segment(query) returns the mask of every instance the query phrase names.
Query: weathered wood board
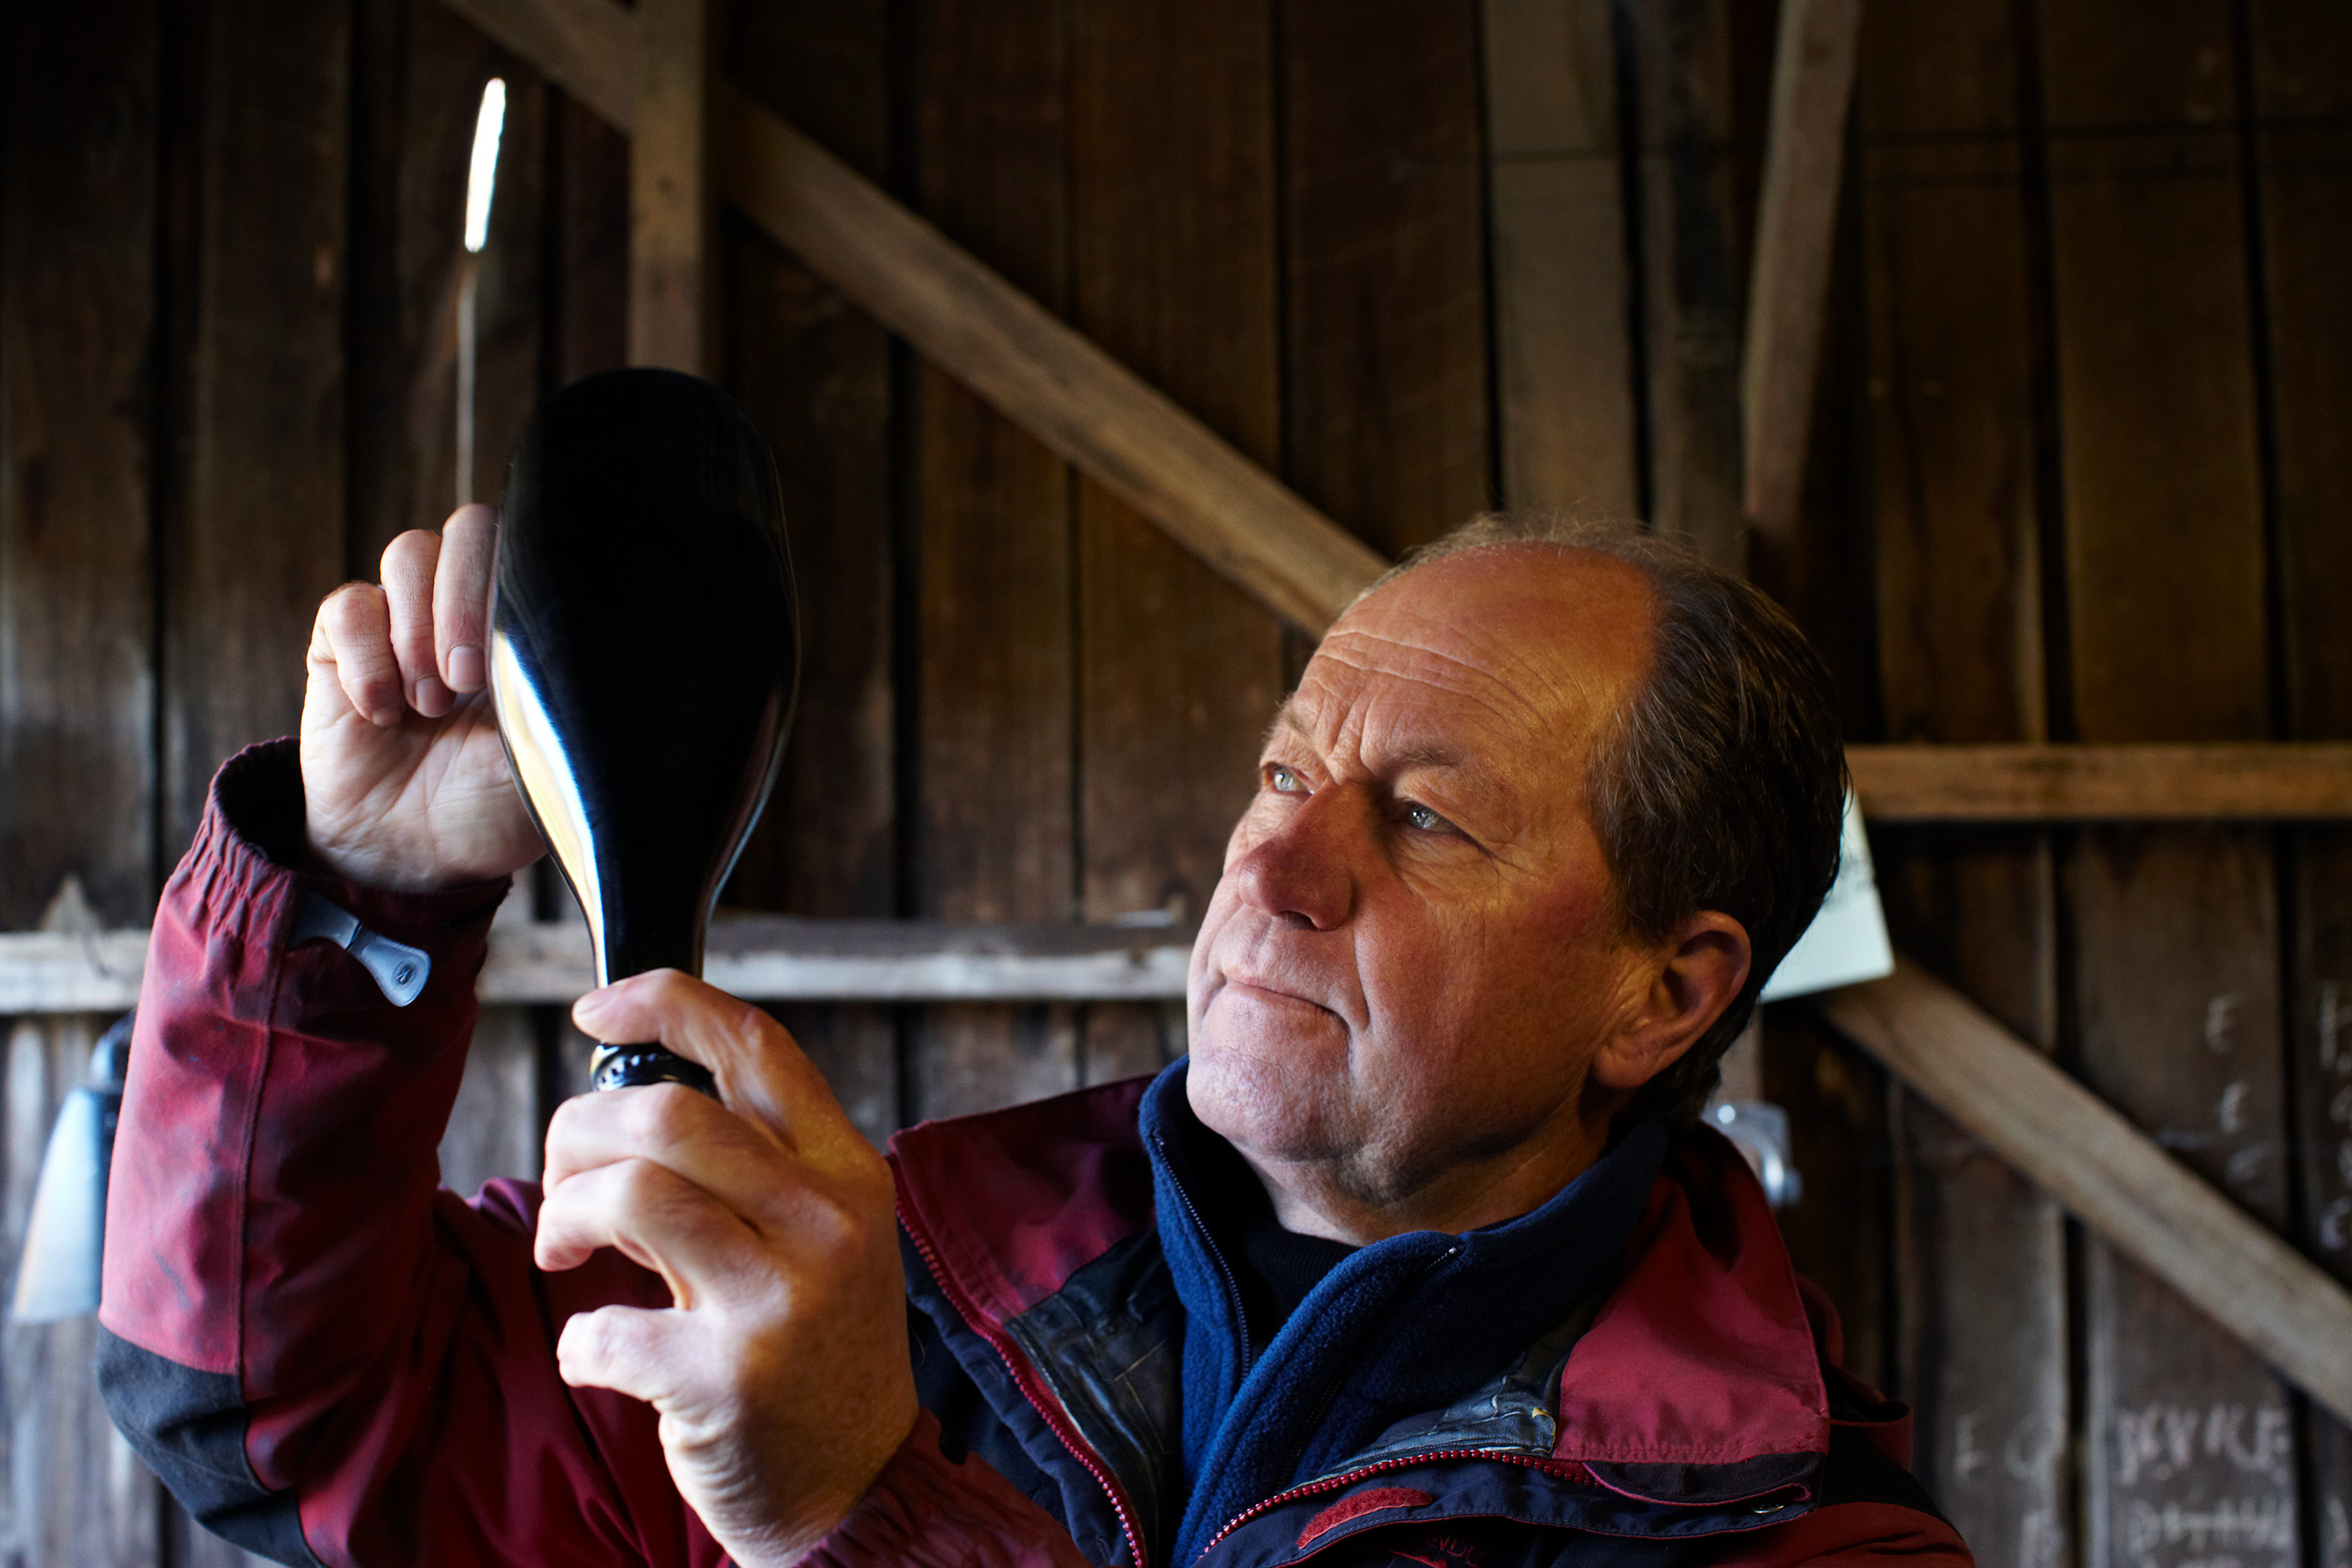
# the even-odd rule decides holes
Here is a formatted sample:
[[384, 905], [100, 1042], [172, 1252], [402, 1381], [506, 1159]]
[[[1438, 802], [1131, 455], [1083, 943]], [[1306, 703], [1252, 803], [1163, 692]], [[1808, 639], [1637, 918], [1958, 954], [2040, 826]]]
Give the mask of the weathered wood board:
[[[2352, 262], [2352, 15], [2325, 0], [2260, 0], [2248, 9], [2258, 184], [2273, 421], [2273, 481], [2286, 733], [2300, 740], [2352, 738], [2352, 639], [2344, 636], [2342, 608], [2352, 597], [2352, 465], [2343, 436], [2352, 415], [2352, 299], [2342, 285]], [[2352, 829], [2336, 826], [2293, 832], [2287, 908], [2287, 1037], [2301, 1157], [2296, 1169], [2305, 1245], [2324, 1268], [2352, 1283]], [[2352, 1565], [2352, 1428], [2314, 1413], [2309, 1464], [2313, 1561], [2328, 1568]]]
[[1479, 47], [1475, 9], [1458, 0], [1278, 0], [1280, 136], [1283, 163], [1286, 364], [1283, 476], [1303, 496], [1388, 557], [1443, 533], [1490, 503], [1493, 492], [1479, 159]]
[[[158, 272], [164, 95], [160, 6], [131, 5], [108, 14], [86, 8], [14, 6], [0, 16], [0, 926], [79, 928], [150, 916], [156, 885], [153, 570]], [[165, 1495], [109, 1423], [91, 1378], [94, 1318], [0, 1330], [1, 1557], [27, 1563], [151, 1563], [165, 1530]], [[0, 1247], [11, 1291], [42, 1157], [63, 1095], [85, 1080], [91, 1047], [111, 1016], [8, 1019], [1, 1090]]]
[[[894, 668], [898, 574], [898, 489], [892, 479], [891, 345], [886, 334], [765, 237], [737, 221], [723, 222], [726, 332], [717, 369], [775, 450], [800, 595], [803, 669], [794, 724], [776, 790], [724, 900], [733, 905], [812, 916], [887, 917], [898, 913], [899, 710]], [[887, 176], [890, 130], [888, 6], [874, 1], [824, 7], [738, 6], [727, 55], [737, 80], [875, 180]], [[777, 1016], [817, 1063], [854, 1121], [877, 1143], [898, 1125], [898, 1014], [885, 1005], [780, 1007]]]
[[[942, 919], [1066, 920], [1076, 914], [1073, 479], [1066, 465], [957, 383], [928, 367], [915, 372], [913, 422], [917, 793], [911, 913]], [[927, 0], [919, 24], [916, 205], [925, 216], [1051, 310], [1069, 308], [1068, 10], [1063, 0], [1027, 0], [1017, 7], [958, 0]], [[915, 1021], [907, 1106], [916, 1118], [972, 1110], [1066, 1090], [1078, 1084], [1078, 1021], [1070, 1006], [937, 1008]]]
[[[1073, 39], [1071, 128], [1074, 323], [1255, 461], [1271, 468], [1278, 458], [1281, 406], [1274, 109], [1275, 34], [1270, 9], [1251, 0], [1213, 0], [1173, 9], [1077, 6]], [[1276, 618], [1092, 480], [1080, 479], [1076, 493], [1078, 894], [1084, 918], [1097, 921], [1160, 911], [1179, 926], [1198, 920], [1219, 877], [1226, 835], [1254, 789], [1259, 742], [1282, 689], [1282, 631]], [[1153, 1070], [1184, 1048], [1182, 1008], [1171, 1005], [1097, 1004], [1084, 1009], [1082, 1075], [1097, 1083]]]
[[1496, 408], [1503, 505], [1599, 519], [1631, 520], [1640, 515], [1631, 283], [1627, 268], [1618, 43], [1610, 0], [1485, 0], [1481, 8]]
[[[2245, 739], [2264, 734], [2268, 721], [2262, 490], [2230, 8], [2200, 0], [2153, 5], [2084, 3], [2042, 9], [2038, 34], [2047, 157], [2073, 719], [2084, 740]], [[2256, 830], [2086, 830], [2070, 867], [2081, 1074], [2093, 1088], [2260, 1217], [2284, 1225], [2287, 1182], [2275, 889], [2269, 837]], [[2084, 1247], [2088, 1558], [2100, 1564], [2171, 1563], [2230, 1553], [2249, 1561], [2291, 1561], [2299, 1549], [2289, 1397], [2274, 1375], [2133, 1266], [2095, 1243]]]
[[[1895, 0], [1866, 10], [1856, 129], [1869, 353], [1867, 394], [1880, 681], [1889, 739], [1945, 742], [2039, 740], [2046, 735], [2032, 386], [2032, 353], [2012, 7], [2001, 0]], [[1906, 1094], [1895, 1109], [1896, 1367], [1902, 1393], [1917, 1405], [1915, 1467], [1982, 1561], [2045, 1568], [2074, 1561], [2068, 1456], [2065, 1223], [2056, 1205], [1933, 1108]], [[2045, 1050], [2057, 1041], [2055, 887], [2046, 832], [1877, 834], [1879, 883], [1901, 946]]]
[[1645, 405], [1646, 515], [1657, 531], [1681, 536], [1717, 563], [1744, 574], [1748, 561], [1740, 503], [1740, 316], [1747, 261], [1734, 213], [1730, 143], [1733, 132], [1731, 19], [1727, 0], [1633, 0], [1622, 8], [1633, 47], [1639, 153], [1633, 221], [1638, 226], [1641, 355]]

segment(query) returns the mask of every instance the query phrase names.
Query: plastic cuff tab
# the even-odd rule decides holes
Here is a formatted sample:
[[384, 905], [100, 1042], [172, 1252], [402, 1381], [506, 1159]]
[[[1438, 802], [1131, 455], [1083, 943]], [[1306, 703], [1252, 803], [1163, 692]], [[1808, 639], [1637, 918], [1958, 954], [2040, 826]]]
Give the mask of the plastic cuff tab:
[[371, 974], [388, 1001], [396, 1006], [406, 1007], [421, 994], [430, 976], [431, 960], [423, 950], [396, 942], [361, 924], [354, 916], [315, 891], [306, 891], [299, 901], [289, 942], [289, 947], [315, 939], [328, 939], [352, 954]]

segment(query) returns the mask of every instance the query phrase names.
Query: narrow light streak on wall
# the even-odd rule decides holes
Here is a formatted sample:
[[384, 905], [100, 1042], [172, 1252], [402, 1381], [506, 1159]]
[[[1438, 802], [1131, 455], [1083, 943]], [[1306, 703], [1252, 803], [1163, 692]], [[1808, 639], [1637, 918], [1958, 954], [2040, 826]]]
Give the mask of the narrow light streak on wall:
[[486, 84], [478, 113], [469, 173], [464, 246], [468, 253], [480, 253], [487, 241], [506, 99], [504, 79], [493, 78]]
[[455, 459], [455, 500], [459, 507], [472, 501], [475, 461], [475, 395], [478, 341], [477, 311], [480, 253], [487, 243], [505, 107], [505, 83], [495, 77], [486, 83], [478, 112], [469, 170], [464, 241], [467, 253], [458, 295]]

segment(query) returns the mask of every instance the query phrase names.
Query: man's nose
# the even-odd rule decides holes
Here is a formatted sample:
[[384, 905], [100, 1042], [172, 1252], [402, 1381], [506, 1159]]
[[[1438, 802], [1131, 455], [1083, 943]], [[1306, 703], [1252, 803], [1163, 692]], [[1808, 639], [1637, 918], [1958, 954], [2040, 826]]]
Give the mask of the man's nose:
[[1337, 928], [1352, 915], [1356, 885], [1355, 853], [1363, 836], [1369, 804], [1358, 788], [1328, 784], [1307, 797], [1281, 825], [1248, 850], [1234, 869], [1238, 891], [1245, 903], [1265, 914], [1297, 921], [1319, 931]]

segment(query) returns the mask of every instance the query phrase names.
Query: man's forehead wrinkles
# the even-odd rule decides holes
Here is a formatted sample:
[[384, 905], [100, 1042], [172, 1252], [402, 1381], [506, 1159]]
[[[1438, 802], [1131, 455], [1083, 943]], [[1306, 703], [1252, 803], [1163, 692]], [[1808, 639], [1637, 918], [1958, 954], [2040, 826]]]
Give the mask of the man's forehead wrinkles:
[[[1538, 704], [1507, 680], [1477, 663], [1428, 644], [1343, 628], [1329, 635], [1316, 654], [1316, 661], [1330, 663], [1365, 677], [1391, 676], [1470, 700], [1499, 717], [1528, 724], [1542, 725], [1546, 717]], [[1384, 648], [1402, 657], [1376, 658]]]

